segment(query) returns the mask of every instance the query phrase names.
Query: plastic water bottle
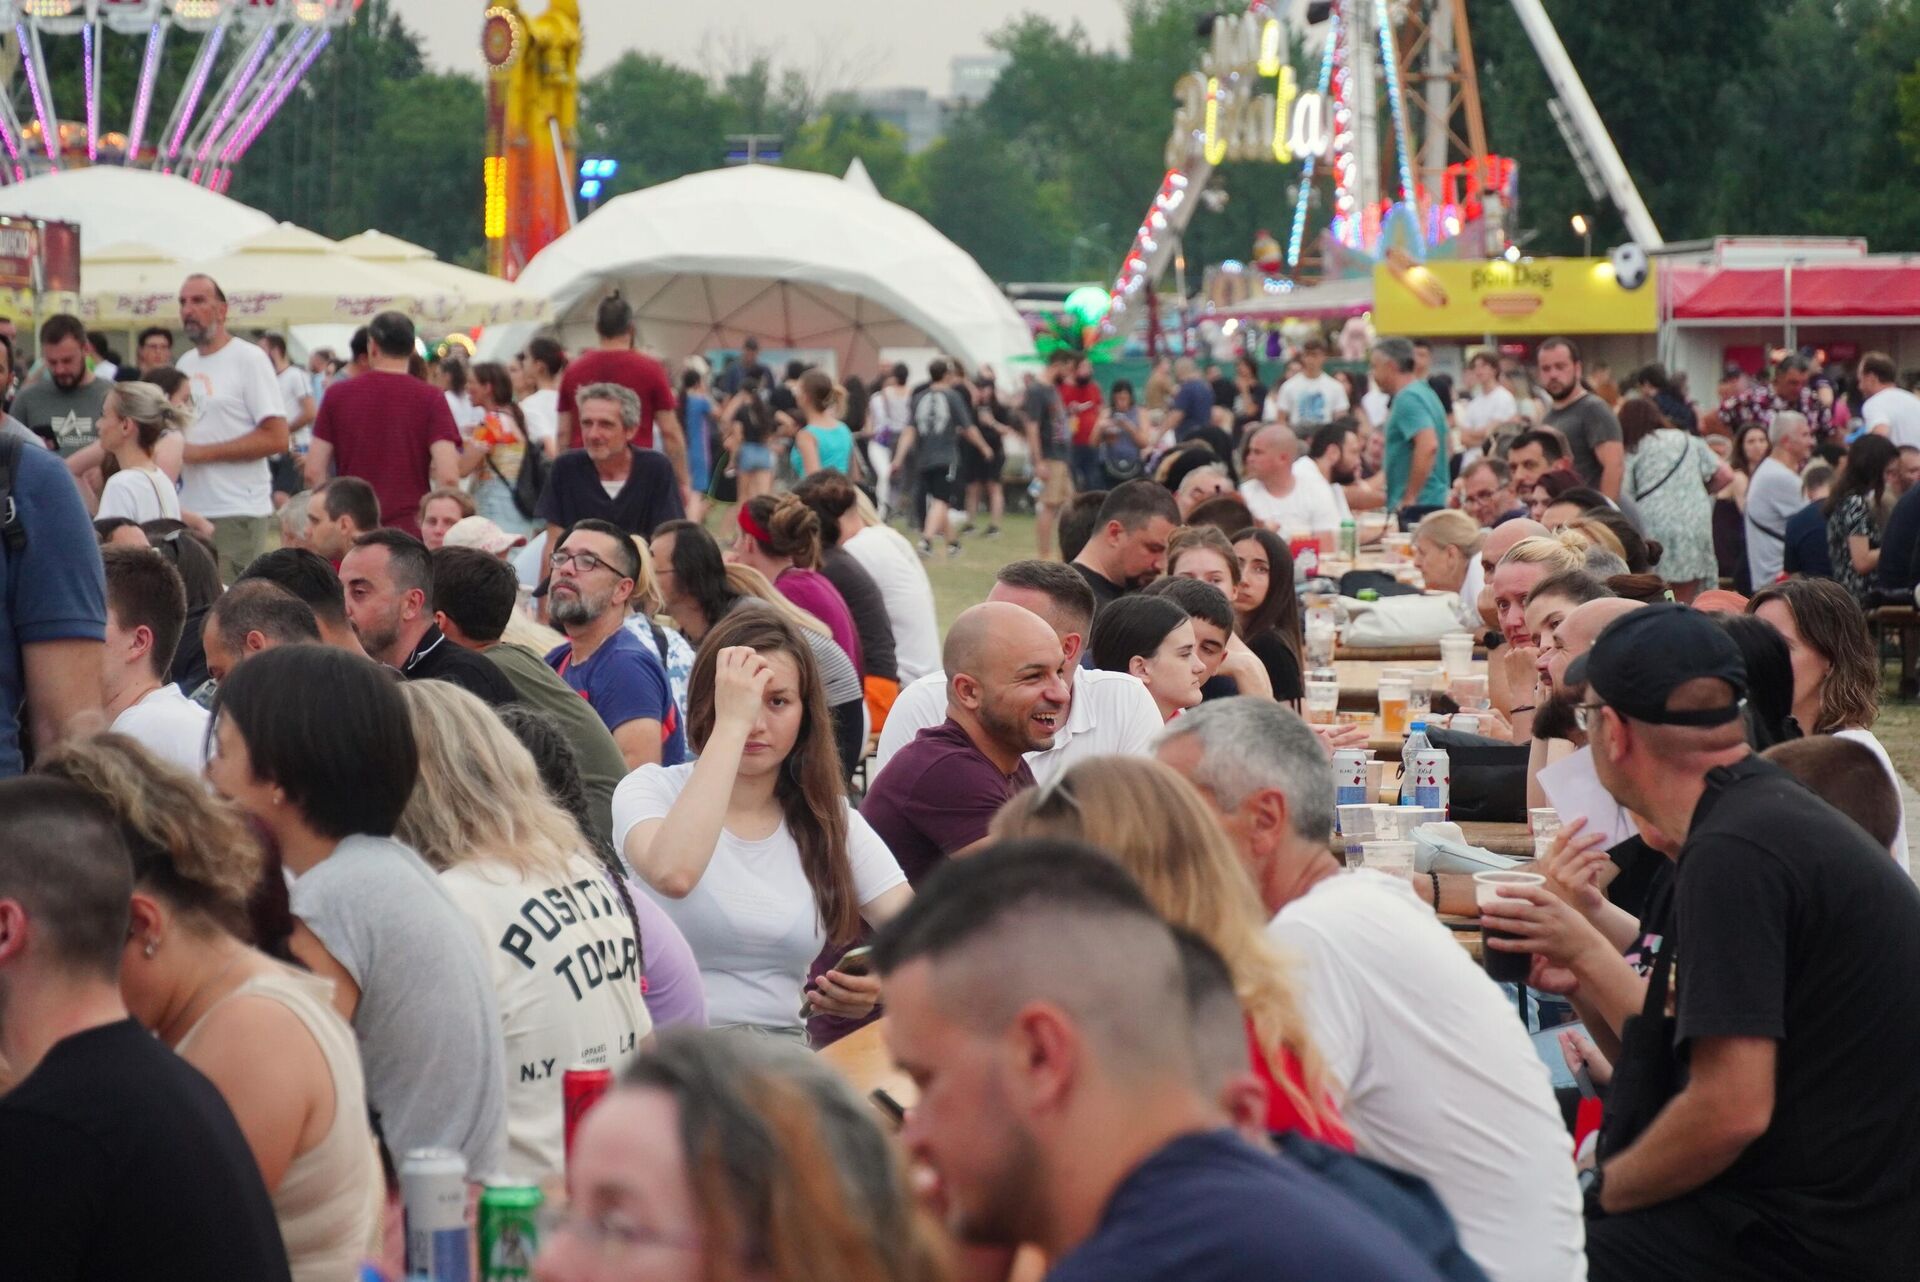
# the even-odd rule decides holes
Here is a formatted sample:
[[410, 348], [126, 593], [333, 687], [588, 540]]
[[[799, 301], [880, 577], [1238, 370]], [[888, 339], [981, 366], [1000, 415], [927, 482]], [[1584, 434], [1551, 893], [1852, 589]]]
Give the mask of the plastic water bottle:
[[1401, 783], [1399, 794], [1399, 804], [1406, 806], [1421, 804], [1417, 799], [1415, 766], [1418, 759], [1417, 753], [1432, 751], [1432, 745], [1426, 734], [1426, 721], [1416, 721], [1411, 723], [1409, 735], [1404, 744], [1400, 771]]

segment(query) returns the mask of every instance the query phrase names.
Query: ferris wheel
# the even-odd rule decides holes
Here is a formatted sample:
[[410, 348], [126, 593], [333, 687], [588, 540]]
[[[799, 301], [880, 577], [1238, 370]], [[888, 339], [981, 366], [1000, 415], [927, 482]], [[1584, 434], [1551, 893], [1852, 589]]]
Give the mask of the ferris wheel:
[[[350, 21], [363, 0], [0, 0], [0, 35], [10, 33], [17, 44], [21, 75], [0, 98], [0, 182], [19, 182], [36, 173], [95, 164], [135, 166], [179, 174], [200, 185], [225, 191], [240, 160], [288, 99], [339, 28]], [[101, 58], [105, 40], [145, 37], [137, 91], [126, 123], [101, 119]], [[162, 124], [153, 129], [163, 50], [174, 31], [199, 40], [198, 50]], [[85, 100], [79, 118], [63, 118], [53, 98], [50, 70], [67, 57], [80, 59]]]

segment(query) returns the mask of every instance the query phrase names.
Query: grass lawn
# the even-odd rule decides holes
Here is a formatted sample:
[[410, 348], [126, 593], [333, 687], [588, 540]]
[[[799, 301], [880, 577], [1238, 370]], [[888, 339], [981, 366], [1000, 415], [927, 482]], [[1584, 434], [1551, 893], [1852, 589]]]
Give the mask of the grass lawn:
[[1887, 751], [1896, 768], [1909, 783], [1920, 789], [1920, 705], [1895, 701], [1891, 691], [1892, 683], [1890, 679], [1883, 694], [1880, 714], [1872, 729]]

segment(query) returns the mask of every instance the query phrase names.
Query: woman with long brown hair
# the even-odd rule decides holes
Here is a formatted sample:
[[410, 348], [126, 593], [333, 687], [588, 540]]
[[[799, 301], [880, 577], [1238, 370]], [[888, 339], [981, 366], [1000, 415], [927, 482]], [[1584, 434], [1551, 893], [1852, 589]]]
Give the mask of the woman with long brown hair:
[[[858, 938], [862, 918], [874, 925], [886, 921], [912, 898], [893, 855], [849, 805], [826, 699], [811, 648], [792, 626], [766, 609], [731, 611], [708, 631], [699, 650], [689, 690], [689, 743], [699, 754], [696, 762], [674, 767], [643, 766], [620, 784], [613, 802], [615, 840], [627, 860], [680, 928], [699, 959], [711, 1023], [803, 1038], [802, 991], [810, 963], [826, 948], [846, 949]], [[815, 1012], [849, 1018], [866, 1017], [878, 1000], [878, 980], [832, 968], [804, 994]]]
[[459, 470], [464, 477], [478, 474], [471, 488], [477, 511], [511, 534], [527, 534], [533, 524], [514, 503], [514, 489], [531, 443], [524, 413], [514, 399], [511, 376], [503, 365], [489, 361], [472, 366], [468, 384], [474, 409], [482, 417], [462, 451]]
[[262, 850], [237, 810], [209, 793], [202, 780], [164, 763], [124, 735], [107, 734], [62, 745], [39, 764], [38, 772], [73, 782], [99, 798], [114, 814], [133, 861], [134, 893], [120, 982], [129, 1013], [211, 1080], [231, 1109], [262, 1173], [296, 1282], [343, 1282], [376, 1247], [384, 1189], [368, 1116], [359, 1046], [348, 1024], [335, 1009], [329, 982], [275, 961], [252, 946], [246, 904], [263, 872]]
[[1078, 762], [1044, 787], [1016, 795], [993, 821], [993, 839], [1052, 838], [1080, 841], [1108, 853], [1133, 876], [1154, 906], [1170, 923], [1192, 930], [1208, 942], [1226, 962], [1245, 1011], [1254, 1067], [1270, 1087], [1267, 1122], [1269, 1131], [1295, 1130], [1351, 1151], [1352, 1141], [1334, 1103], [1324, 1064], [1309, 1035], [1292, 963], [1264, 939], [1264, 914], [1251, 879], [1219, 822], [1193, 787], [1171, 769], [1151, 759], [1114, 757]]
[[[664, 1034], [581, 1124], [571, 1168], [574, 1197], [544, 1236], [535, 1276], [546, 1282], [594, 1282], [616, 1276], [673, 1282], [936, 1282], [948, 1275], [943, 1238], [910, 1189], [899, 1149], [884, 1133], [877, 1114], [832, 1067], [794, 1047], [701, 1031], [677, 1030]], [[624, 1269], [608, 1270], [609, 1251], [635, 1256]]]
[[1294, 582], [1294, 563], [1287, 545], [1277, 534], [1260, 527], [1249, 527], [1234, 535], [1232, 547], [1240, 567], [1239, 581], [1232, 598], [1240, 637], [1265, 667], [1276, 699], [1295, 703], [1304, 693], [1301, 615]]
[[[1870, 729], [1877, 717], [1881, 690], [1880, 663], [1865, 616], [1855, 599], [1835, 581], [1825, 579], [1791, 578], [1762, 589], [1751, 598], [1745, 611], [1774, 626], [1787, 643], [1793, 676], [1792, 714], [1803, 735], [1828, 734], [1857, 741], [1872, 750], [1897, 786], [1900, 780], [1884, 747]], [[1903, 867], [1908, 866], [1907, 831], [1904, 817], [1891, 852]]]

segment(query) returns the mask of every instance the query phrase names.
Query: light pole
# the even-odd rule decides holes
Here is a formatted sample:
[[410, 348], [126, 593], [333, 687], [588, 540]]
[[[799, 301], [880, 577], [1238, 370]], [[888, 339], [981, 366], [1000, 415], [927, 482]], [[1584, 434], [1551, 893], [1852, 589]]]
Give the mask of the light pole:
[[595, 210], [605, 193], [606, 186], [618, 172], [619, 162], [610, 158], [598, 157], [584, 157], [578, 165], [578, 196], [589, 214]]
[[1583, 213], [1575, 213], [1571, 219], [1572, 230], [1583, 238], [1583, 257], [1591, 257], [1591, 223]]

